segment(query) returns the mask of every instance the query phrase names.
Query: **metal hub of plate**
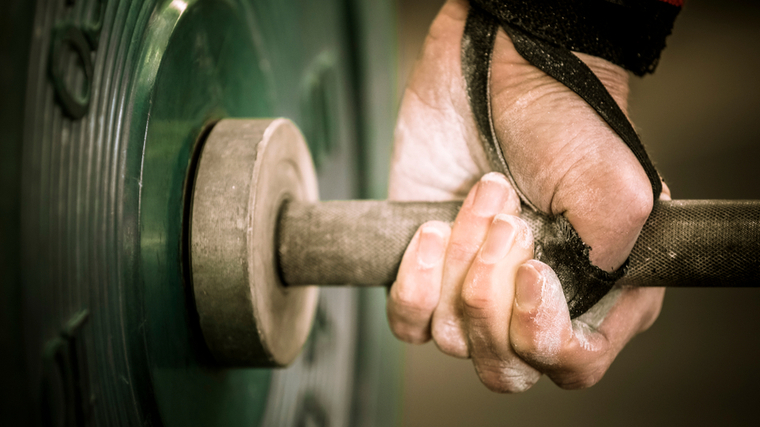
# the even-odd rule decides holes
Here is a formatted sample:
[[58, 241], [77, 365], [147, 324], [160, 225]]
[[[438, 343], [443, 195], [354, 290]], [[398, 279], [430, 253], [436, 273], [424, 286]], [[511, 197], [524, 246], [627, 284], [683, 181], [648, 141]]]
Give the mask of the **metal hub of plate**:
[[195, 300], [204, 337], [214, 357], [221, 363], [238, 366], [285, 366], [294, 360], [308, 337], [317, 304], [318, 291], [316, 287], [285, 288], [280, 282], [277, 271], [275, 237], [278, 213], [285, 200], [317, 201], [318, 197], [316, 177], [309, 152], [301, 133], [291, 121], [284, 119], [226, 119], [215, 125], [202, 148], [193, 194], [191, 228], [191, 267]]

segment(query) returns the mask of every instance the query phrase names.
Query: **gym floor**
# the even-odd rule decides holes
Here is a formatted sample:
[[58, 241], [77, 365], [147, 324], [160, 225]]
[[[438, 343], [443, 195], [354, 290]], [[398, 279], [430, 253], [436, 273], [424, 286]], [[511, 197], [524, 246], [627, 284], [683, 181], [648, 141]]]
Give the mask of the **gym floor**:
[[[502, 426], [507, 425], [554, 426], [661, 426], [756, 425], [760, 378], [760, 289], [669, 289], [660, 318], [650, 330], [631, 341], [598, 385], [583, 391], [563, 391], [545, 378], [530, 390], [520, 395], [497, 395], [480, 384], [470, 362], [441, 355], [432, 342], [422, 346], [406, 346], [402, 426]], [[677, 199], [760, 199], [760, 126], [760, 4], [750, 1], [688, 0], [675, 26], [656, 73], [642, 79], [632, 78], [631, 115], [654, 161]], [[399, 95], [417, 55], [429, 25], [443, 1], [439, 0], [399, 0]]]

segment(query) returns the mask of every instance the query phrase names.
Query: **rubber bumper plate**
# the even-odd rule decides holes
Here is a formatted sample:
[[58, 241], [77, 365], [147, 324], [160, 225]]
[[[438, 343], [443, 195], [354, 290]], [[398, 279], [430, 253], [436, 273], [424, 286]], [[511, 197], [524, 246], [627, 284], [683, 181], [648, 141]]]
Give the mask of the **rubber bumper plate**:
[[314, 153], [323, 197], [346, 198], [357, 196], [357, 134], [357, 70], [350, 41], [352, 8], [341, 2], [250, 2], [234, 0], [101, 1], [38, 1], [35, 8], [28, 61], [18, 193], [19, 228], [18, 265], [18, 331], [22, 348], [32, 425], [164, 425], [168, 426], [351, 425], [359, 401], [374, 393], [374, 385], [358, 378], [366, 365], [360, 330], [374, 330], [365, 323], [384, 324], [384, 318], [360, 316], [361, 296], [357, 290], [322, 290], [310, 338], [295, 363], [285, 370], [221, 368], [204, 345], [194, 308], [187, 259], [188, 176], [192, 176], [196, 154], [209, 130], [221, 119], [239, 117], [286, 117], [301, 125]]

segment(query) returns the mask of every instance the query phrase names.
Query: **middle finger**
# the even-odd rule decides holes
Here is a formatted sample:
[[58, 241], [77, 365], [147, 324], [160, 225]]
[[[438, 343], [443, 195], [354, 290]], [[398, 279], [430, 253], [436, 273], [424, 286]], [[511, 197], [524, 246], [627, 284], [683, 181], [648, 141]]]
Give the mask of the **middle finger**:
[[470, 191], [454, 223], [444, 261], [441, 297], [433, 315], [431, 330], [434, 340], [441, 351], [454, 357], [467, 358], [469, 354], [462, 321], [461, 290], [466, 275], [483, 242], [494, 217], [501, 213], [512, 215], [518, 214], [520, 207], [518, 197], [503, 174], [492, 172], [484, 176]]

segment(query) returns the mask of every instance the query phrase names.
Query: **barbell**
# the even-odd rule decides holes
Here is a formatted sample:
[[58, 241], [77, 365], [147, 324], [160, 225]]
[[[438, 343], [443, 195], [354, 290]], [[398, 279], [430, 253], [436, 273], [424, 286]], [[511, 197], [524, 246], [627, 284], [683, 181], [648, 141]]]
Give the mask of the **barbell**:
[[[462, 202], [400, 202], [359, 200], [318, 202], [316, 177], [305, 140], [294, 123], [285, 119], [225, 119], [214, 125], [201, 149], [196, 175], [189, 177], [193, 191], [190, 221], [190, 279], [205, 341], [219, 363], [238, 366], [285, 366], [296, 357], [307, 338], [316, 304], [317, 285], [391, 286], [405, 249], [418, 227], [427, 220], [454, 221]], [[675, 200], [658, 202], [641, 232], [618, 283], [624, 286], [645, 286], [744, 287], [760, 285], [760, 201]], [[577, 277], [573, 268], [577, 258], [566, 254], [580, 251], [587, 258], [589, 248], [577, 247], [567, 221], [524, 208], [521, 215], [534, 233], [537, 258], [549, 264], [559, 275], [572, 318], [584, 313], [608, 291], [595, 288], [594, 278]]]

